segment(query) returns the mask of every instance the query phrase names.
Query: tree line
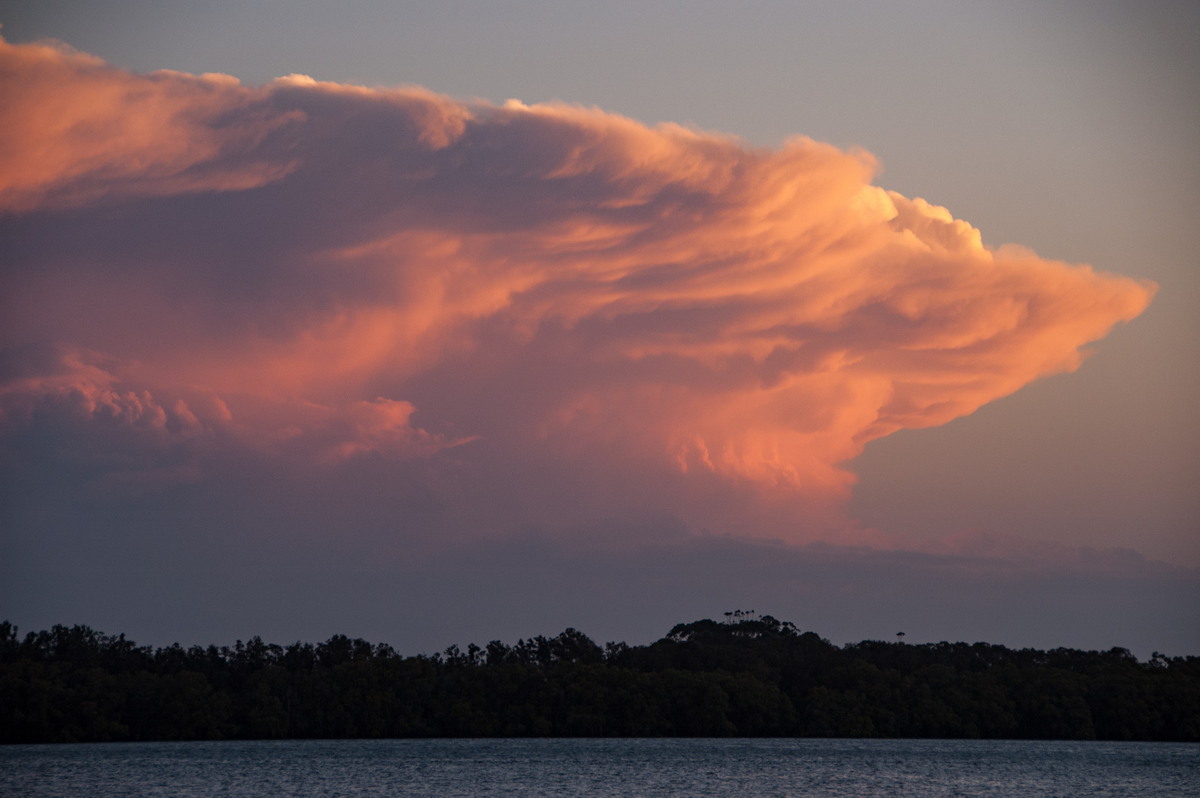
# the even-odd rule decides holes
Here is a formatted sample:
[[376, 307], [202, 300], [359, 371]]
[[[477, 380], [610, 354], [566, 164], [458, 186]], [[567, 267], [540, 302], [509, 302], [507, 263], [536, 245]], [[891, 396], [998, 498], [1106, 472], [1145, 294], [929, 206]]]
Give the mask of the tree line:
[[0, 622], [0, 743], [239, 739], [539, 736], [758, 736], [1081, 739], [1200, 741], [1200, 658], [1156, 655], [1144, 663], [1121, 647], [1105, 651], [1010, 649], [996, 644], [865, 642], [839, 647], [788, 622], [742, 614], [725, 622], [703, 620], [675, 626], [664, 639], [641, 647], [612, 642], [602, 647], [577, 630], [505, 644], [452, 646], [440, 654], [403, 656], [388, 646], [337, 635], [322, 643], [267, 644], [258, 637], [230, 646], [147, 647], [82, 626], [60, 626], [19, 637], [16, 626]]

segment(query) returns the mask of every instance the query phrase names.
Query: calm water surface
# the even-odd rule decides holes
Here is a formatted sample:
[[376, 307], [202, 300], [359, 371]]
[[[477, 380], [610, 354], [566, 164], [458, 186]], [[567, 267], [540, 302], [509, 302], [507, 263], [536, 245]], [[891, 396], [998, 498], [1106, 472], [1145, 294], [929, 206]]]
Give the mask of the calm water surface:
[[1200, 796], [1200, 745], [1148, 743], [900, 740], [762, 740], [756, 739], [502, 740], [301, 741], [102, 744], [0, 747], [0, 796], [91, 796], [95, 798], [157, 796], [709, 796], [975, 796], [1008, 797]]

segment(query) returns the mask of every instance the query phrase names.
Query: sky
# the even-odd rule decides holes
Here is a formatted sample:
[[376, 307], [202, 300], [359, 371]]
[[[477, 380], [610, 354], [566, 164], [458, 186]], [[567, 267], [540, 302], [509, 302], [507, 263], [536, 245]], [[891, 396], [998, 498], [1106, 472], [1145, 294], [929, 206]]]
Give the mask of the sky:
[[599, 641], [651, 642], [679, 623], [752, 607], [841, 643], [869, 639], [942, 640], [1200, 655], [1200, 338], [1198, 89], [1200, 13], [1191, 3], [550, 3], [47, 2], [0, 4], [0, 612], [24, 631], [80, 622], [148, 644], [319, 641], [339, 632], [418, 653], [577, 628]]

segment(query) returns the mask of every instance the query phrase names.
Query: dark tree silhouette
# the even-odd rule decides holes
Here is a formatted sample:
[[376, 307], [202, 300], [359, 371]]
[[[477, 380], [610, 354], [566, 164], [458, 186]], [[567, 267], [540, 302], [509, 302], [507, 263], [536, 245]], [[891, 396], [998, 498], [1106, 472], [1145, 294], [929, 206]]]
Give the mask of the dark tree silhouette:
[[271, 645], [256, 637], [229, 647], [173, 645], [155, 650], [80, 625], [20, 635], [12, 623], [0, 622], [0, 742], [446, 736], [847, 736], [1037, 738], [1200, 741], [1200, 658], [1154, 655], [1144, 664], [1122, 648], [1103, 651], [1013, 649], [981, 643], [903, 644], [871, 640], [839, 647], [790, 623], [739, 609], [718, 622], [706, 619], [676, 626], [662, 639], [644, 647], [611, 642], [602, 647], [577, 630], [505, 644], [451, 646], [438, 655], [401, 656], [390, 647], [337, 635], [320, 644]]

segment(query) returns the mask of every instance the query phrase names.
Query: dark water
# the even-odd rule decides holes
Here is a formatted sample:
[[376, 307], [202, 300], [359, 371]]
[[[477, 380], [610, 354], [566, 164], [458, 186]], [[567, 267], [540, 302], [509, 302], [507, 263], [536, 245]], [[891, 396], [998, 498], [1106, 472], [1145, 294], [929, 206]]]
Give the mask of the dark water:
[[583, 740], [411, 740], [100, 744], [0, 747], [0, 796], [90, 796], [94, 798], [153, 796], [850, 796], [984, 796], [1003, 797], [1200, 796], [1200, 745], [1150, 743], [899, 740], [707, 740], [689, 739]]

